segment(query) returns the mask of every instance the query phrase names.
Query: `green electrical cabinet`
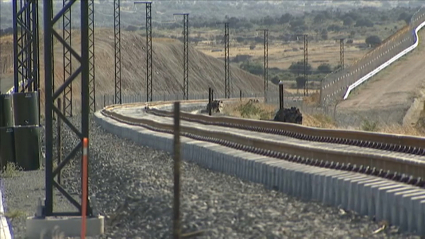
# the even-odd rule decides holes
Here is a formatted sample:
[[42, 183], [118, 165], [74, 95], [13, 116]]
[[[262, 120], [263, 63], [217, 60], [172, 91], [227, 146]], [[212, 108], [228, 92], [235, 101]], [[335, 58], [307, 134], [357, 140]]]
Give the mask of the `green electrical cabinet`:
[[39, 111], [38, 96], [39, 98], [38, 92], [34, 91], [36, 92], [16, 93], [13, 94], [14, 121], [15, 125], [40, 125], [39, 118]]
[[41, 163], [41, 151], [40, 147], [41, 145], [40, 130], [40, 126], [14, 126], [15, 151], [15, 155], [16, 161], [17, 166], [22, 167], [22, 169], [26, 171], [33, 170], [39, 170]]
[[0, 127], [0, 164], [2, 171], [8, 162], [15, 163], [16, 163], [15, 158], [14, 136], [14, 128], [12, 127]]
[[0, 127], [12, 127], [14, 126], [13, 113], [12, 96], [8, 94], [4, 94], [0, 95]]

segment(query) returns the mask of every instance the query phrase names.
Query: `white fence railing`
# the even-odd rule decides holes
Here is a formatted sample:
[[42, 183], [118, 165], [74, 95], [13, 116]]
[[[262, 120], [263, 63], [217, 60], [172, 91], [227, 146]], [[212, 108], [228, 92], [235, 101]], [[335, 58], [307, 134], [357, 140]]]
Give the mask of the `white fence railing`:
[[369, 73], [348, 87], [348, 88], [343, 98], [345, 101], [349, 95], [351, 91], [384, 69], [391, 64], [407, 54], [416, 48], [419, 44], [419, 40], [418, 31], [425, 26], [425, 22], [422, 22], [414, 31], [415, 37], [415, 41], [413, 45], [404, 50], [398, 54]]

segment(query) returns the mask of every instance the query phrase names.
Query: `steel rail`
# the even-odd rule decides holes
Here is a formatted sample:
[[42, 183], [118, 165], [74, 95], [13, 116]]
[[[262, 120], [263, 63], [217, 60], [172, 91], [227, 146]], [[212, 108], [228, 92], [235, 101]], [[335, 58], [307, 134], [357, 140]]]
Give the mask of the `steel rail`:
[[[183, 120], [210, 125], [230, 127], [286, 136], [303, 140], [349, 145], [383, 150], [425, 156], [425, 138], [421, 137], [371, 132], [347, 130], [323, 129], [288, 123], [264, 121], [248, 119], [243, 119], [231, 117], [217, 116], [211, 117], [211, 116], [182, 112], [181, 117]], [[172, 112], [156, 109], [148, 109], [147, 112], [158, 116], [173, 117]]]
[[[385, 178], [421, 187], [425, 187], [425, 183], [422, 179], [425, 175], [425, 163], [417, 160], [400, 160], [393, 157], [382, 155], [363, 153], [362, 152], [354, 153], [318, 148], [311, 148], [306, 146], [255, 138], [251, 138], [241, 135], [236, 135], [231, 133], [206, 130], [184, 126], [181, 126], [181, 134], [186, 137], [198, 140], [206, 141], [258, 154], [281, 159], [320, 167], [357, 172]], [[168, 133], [173, 133], [173, 128], [172, 124], [166, 124], [147, 119], [143, 119], [122, 115], [113, 111], [113, 107], [108, 107], [100, 111], [104, 116], [126, 124], [144, 127], [154, 131]]]

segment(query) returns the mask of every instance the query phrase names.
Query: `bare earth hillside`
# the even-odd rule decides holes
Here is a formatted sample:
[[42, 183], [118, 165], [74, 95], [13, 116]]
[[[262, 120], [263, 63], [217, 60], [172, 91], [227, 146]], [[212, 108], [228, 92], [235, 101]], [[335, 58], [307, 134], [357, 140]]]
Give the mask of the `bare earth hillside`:
[[[348, 99], [340, 103], [337, 109], [339, 120], [350, 123], [360, 123], [366, 121], [375, 121], [379, 123], [391, 124], [395, 123], [400, 124], [404, 123], [410, 125], [415, 123], [415, 115], [419, 115], [423, 105], [418, 104], [418, 101], [424, 101], [422, 99], [425, 87], [425, 59], [423, 56], [425, 52], [425, 44], [422, 43], [425, 38], [425, 30], [419, 33], [419, 45], [415, 50], [405, 57], [394, 63], [388, 68], [360, 87], [351, 94]], [[405, 114], [409, 111], [408, 115]]]
[[[153, 39], [153, 94], [182, 94], [183, 80], [183, 45], [181, 41], [170, 39]], [[122, 87], [123, 95], [146, 94], [146, 52], [145, 37], [132, 32], [122, 31], [121, 40], [122, 64]], [[208, 93], [208, 87], [213, 87], [218, 94], [224, 94], [224, 61], [206, 55], [190, 47], [189, 52], [189, 93]], [[113, 30], [96, 30], [95, 39], [96, 95], [101, 99], [104, 94], [114, 95], [114, 45]], [[246, 93], [251, 92], [262, 93], [263, 85], [263, 79], [231, 65], [230, 72], [233, 88], [233, 95], [239, 95], [239, 89]], [[2, 59], [7, 59], [8, 64], [2, 65], [1, 68], [8, 67], [7, 71], [3, 70], [2, 84], [12, 79], [13, 66], [10, 58], [13, 50], [10, 42], [2, 41]], [[63, 50], [61, 44], [55, 44], [55, 79], [56, 85], [63, 81]], [[79, 53], [80, 35], [77, 31], [72, 33], [72, 44]], [[80, 95], [79, 80], [73, 83], [74, 99], [78, 105]], [[44, 73], [43, 53], [41, 50], [41, 76], [43, 86]], [[74, 63], [75, 67], [79, 65]]]

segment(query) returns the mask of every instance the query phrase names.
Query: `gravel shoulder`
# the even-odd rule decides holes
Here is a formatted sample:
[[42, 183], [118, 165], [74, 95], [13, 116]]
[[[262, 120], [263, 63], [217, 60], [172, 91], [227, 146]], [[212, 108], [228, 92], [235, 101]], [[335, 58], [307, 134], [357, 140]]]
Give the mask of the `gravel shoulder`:
[[[382, 233], [372, 234], [380, 225], [367, 217], [360, 216], [331, 207], [327, 207], [315, 202], [304, 202], [276, 191], [269, 190], [260, 185], [240, 180], [236, 178], [204, 169], [196, 165], [184, 162], [182, 168], [182, 218], [183, 232], [206, 230], [201, 238], [407, 238], [420, 238], [397, 233], [397, 228], [389, 228]], [[173, 183], [172, 158], [169, 154], [151, 149], [107, 133], [92, 121], [90, 140], [90, 193], [96, 196], [99, 210], [106, 218], [106, 235], [101, 238], [169, 238], [170, 234], [172, 213]], [[18, 178], [6, 179], [6, 198], [9, 210], [14, 207], [34, 214], [36, 198], [43, 194], [43, 171], [22, 172]], [[76, 160], [63, 174], [63, 179], [68, 190], [73, 191], [79, 188], [78, 172], [69, 173], [80, 168]], [[13, 220], [16, 238], [22, 238], [25, 220]], [[67, 130], [64, 134], [68, 146], [76, 141]]]

